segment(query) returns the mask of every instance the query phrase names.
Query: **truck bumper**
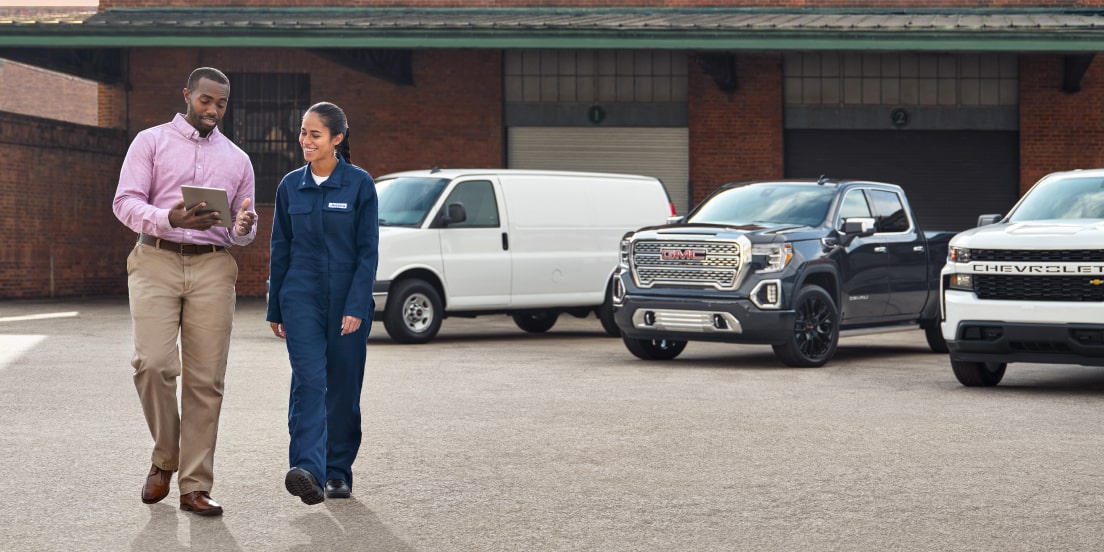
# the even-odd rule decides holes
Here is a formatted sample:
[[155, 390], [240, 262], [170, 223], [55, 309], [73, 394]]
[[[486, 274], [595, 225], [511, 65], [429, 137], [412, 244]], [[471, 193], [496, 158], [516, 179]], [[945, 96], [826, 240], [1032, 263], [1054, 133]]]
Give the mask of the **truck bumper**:
[[946, 317], [942, 329], [952, 360], [975, 362], [1023, 362], [1104, 366], [1104, 305], [1097, 303], [1069, 303], [1017, 301], [981, 301], [971, 292], [947, 290], [944, 297]]
[[685, 298], [667, 299], [627, 295], [615, 312], [615, 320], [625, 337], [640, 339], [666, 339], [688, 341], [709, 341], [770, 344], [785, 342], [794, 332], [795, 311], [758, 309], [749, 300], [716, 301], [694, 300]]

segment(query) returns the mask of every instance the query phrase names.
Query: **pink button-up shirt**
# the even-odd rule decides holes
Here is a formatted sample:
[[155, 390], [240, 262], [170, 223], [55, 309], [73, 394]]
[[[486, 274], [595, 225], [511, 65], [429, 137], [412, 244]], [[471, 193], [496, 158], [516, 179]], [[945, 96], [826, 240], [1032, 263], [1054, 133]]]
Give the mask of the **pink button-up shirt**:
[[118, 187], [113, 203], [113, 212], [122, 223], [137, 233], [143, 233], [180, 243], [221, 245], [246, 245], [252, 242], [256, 234], [256, 223], [247, 236], [237, 236], [233, 229], [215, 226], [205, 231], [171, 227], [168, 212], [182, 199], [181, 186], [188, 185], [226, 189], [232, 212], [220, 214], [224, 218], [234, 219], [245, 198], [254, 198], [254, 172], [248, 156], [216, 128], [206, 137], [200, 137], [199, 132], [178, 113], [171, 122], [140, 131], [132, 143], [123, 162]]

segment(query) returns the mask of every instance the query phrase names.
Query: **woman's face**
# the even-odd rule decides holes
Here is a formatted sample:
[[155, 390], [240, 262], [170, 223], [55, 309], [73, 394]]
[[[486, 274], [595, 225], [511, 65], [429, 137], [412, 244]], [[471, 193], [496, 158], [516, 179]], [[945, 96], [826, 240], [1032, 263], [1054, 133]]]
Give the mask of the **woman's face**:
[[303, 117], [299, 141], [306, 162], [314, 162], [335, 157], [335, 148], [343, 138], [342, 134], [332, 135], [317, 113], [309, 112]]

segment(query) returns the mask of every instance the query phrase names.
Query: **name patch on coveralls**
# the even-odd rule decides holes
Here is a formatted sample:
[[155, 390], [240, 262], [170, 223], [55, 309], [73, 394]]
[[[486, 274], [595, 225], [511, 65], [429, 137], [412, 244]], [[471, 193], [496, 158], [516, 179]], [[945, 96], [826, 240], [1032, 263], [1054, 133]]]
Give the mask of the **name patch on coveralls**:
[[348, 207], [347, 203], [329, 203], [327, 208], [334, 209], [347, 209]]

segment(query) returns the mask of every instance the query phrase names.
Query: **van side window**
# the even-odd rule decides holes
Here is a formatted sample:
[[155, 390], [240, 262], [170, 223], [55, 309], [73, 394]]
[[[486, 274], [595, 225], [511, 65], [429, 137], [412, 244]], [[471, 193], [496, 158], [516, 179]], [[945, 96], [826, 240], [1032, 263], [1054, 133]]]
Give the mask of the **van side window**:
[[864, 193], [861, 189], [852, 189], [847, 192], [841, 204], [839, 212], [839, 224], [841, 225], [844, 220], [850, 218], [872, 218], [871, 212]]
[[882, 233], [904, 232], [910, 230], [910, 222], [898, 193], [881, 190], [870, 190], [869, 192], [875, 215], [877, 232]]
[[498, 227], [500, 223], [496, 200], [492, 183], [488, 181], [467, 181], [457, 185], [448, 197], [445, 203], [447, 210], [447, 205], [454, 203], [459, 203], [463, 205], [466, 212], [466, 220], [462, 222], [449, 224], [450, 228], [476, 227], [489, 228]]

